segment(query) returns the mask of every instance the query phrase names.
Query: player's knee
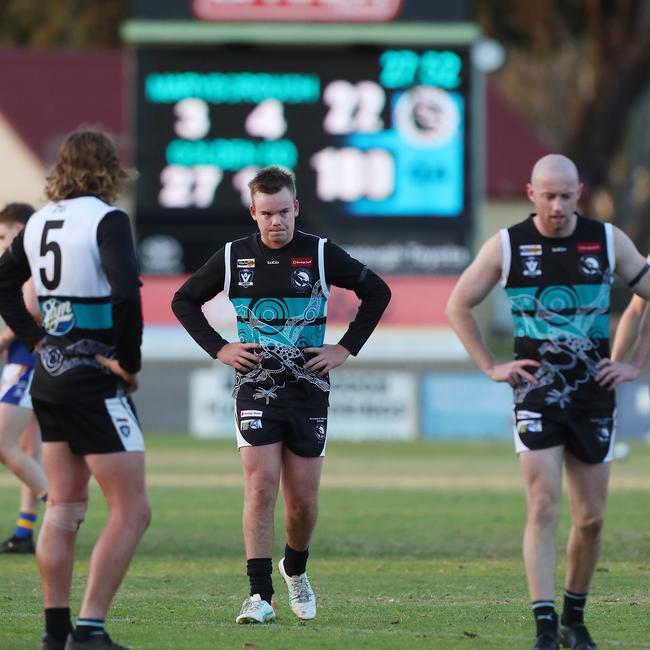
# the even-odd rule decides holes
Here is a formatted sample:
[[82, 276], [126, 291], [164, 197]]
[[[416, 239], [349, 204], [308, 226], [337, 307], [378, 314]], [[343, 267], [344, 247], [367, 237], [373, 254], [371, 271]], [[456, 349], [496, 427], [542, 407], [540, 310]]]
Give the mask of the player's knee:
[[529, 518], [539, 525], [549, 525], [554, 523], [558, 518], [560, 511], [560, 502], [553, 495], [547, 494], [542, 494], [529, 501], [528, 508], [528, 514]]
[[599, 536], [603, 528], [604, 522], [604, 516], [601, 514], [593, 514], [581, 518], [574, 522], [574, 526], [578, 528], [582, 532], [584, 536], [591, 537], [595, 537]]
[[44, 523], [60, 529], [72, 532], [76, 532], [84, 519], [88, 503], [86, 500], [77, 502], [54, 502], [48, 501], [44, 518]]
[[292, 518], [301, 519], [305, 519], [313, 517], [318, 512], [318, 505], [317, 500], [308, 496], [300, 496], [298, 497], [287, 500], [287, 512]]

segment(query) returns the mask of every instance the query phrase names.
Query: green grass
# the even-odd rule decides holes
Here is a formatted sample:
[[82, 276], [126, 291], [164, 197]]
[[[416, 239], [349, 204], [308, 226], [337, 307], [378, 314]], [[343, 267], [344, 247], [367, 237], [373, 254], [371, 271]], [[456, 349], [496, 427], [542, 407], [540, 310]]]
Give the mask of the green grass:
[[[508, 443], [329, 443], [321, 496], [321, 518], [313, 541], [309, 569], [319, 600], [319, 618], [307, 624], [298, 623], [286, 605], [284, 586], [275, 571], [279, 621], [269, 626], [237, 626], [233, 621], [247, 592], [241, 528], [241, 473], [237, 451], [231, 442], [197, 441], [181, 436], [149, 435], [148, 474], [154, 517], [109, 615], [110, 634], [134, 650], [242, 648], [277, 649], [297, 648], [316, 649], [528, 649], [533, 635], [520, 550], [525, 509], [518, 464]], [[633, 446], [629, 461], [615, 465], [603, 551], [591, 593], [587, 616], [601, 648], [650, 648], [650, 528], [647, 523], [650, 486], [650, 447]], [[0, 649], [21, 650], [37, 647], [42, 624], [40, 587], [34, 558], [0, 556]], [[106, 513], [99, 491], [93, 487], [88, 517], [80, 532], [72, 604], [74, 614], [78, 608], [90, 550]], [[9, 533], [19, 491], [4, 468], [0, 472], [0, 510]], [[282, 555], [282, 508], [279, 502], [276, 522], [278, 533], [275, 561]], [[568, 527], [565, 505], [560, 530], [560, 545], [564, 544]]]

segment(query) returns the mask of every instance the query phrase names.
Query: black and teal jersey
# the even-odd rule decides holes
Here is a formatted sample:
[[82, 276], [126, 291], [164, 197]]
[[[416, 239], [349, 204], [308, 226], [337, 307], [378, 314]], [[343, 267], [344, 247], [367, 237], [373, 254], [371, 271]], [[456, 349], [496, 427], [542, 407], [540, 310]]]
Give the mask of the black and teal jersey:
[[515, 389], [515, 403], [533, 408], [550, 407], [563, 409], [570, 406], [583, 407], [595, 404], [605, 407], [614, 404], [614, 392], [599, 386], [595, 380], [599, 360], [609, 356], [609, 328], [610, 290], [615, 264], [612, 226], [579, 216], [572, 236], [558, 238], [543, 237], [538, 231], [531, 215], [528, 219], [500, 232], [503, 248], [502, 282], [510, 302], [514, 328], [514, 350], [516, 359], [534, 359], [542, 364], [534, 373], [539, 383], [535, 385], [525, 382]]
[[[0, 260], [0, 309], [17, 336], [30, 349], [41, 340], [31, 394], [42, 401], [64, 403], [113, 396], [121, 380], [96, 361], [97, 354], [117, 359], [124, 371], [137, 373], [141, 362], [142, 316], [137, 265], [128, 216], [122, 211], [93, 196], [81, 196], [47, 204], [31, 216], [27, 224]], [[18, 288], [32, 275], [41, 314], [41, 327], [37, 325], [26, 309]]]
[[241, 400], [311, 408], [328, 402], [329, 378], [303, 368], [308, 356], [304, 348], [322, 346], [324, 340], [330, 284], [355, 291], [361, 302], [358, 313], [339, 343], [353, 354], [357, 354], [377, 324], [390, 298], [389, 288], [378, 276], [335, 244], [317, 236], [297, 231], [292, 241], [281, 249], [270, 249], [263, 244], [258, 234], [231, 242], [221, 249], [178, 290], [172, 304], [174, 313], [193, 338], [213, 359], [227, 342], [210, 326], [201, 310], [201, 306], [223, 290], [228, 295], [236, 312], [239, 341], [260, 344], [261, 363], [248, 373], [236, 373], [234, 395]]

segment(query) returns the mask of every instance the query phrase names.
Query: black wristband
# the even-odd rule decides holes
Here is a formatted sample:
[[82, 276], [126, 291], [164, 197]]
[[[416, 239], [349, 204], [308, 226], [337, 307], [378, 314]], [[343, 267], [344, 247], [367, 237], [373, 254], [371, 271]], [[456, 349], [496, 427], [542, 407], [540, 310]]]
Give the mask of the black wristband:
[[628, 284], [630, 288], [636, 285], [642, 278], [650, 269], [650, 265], [646, 262], [643, 267], [640, 271]]

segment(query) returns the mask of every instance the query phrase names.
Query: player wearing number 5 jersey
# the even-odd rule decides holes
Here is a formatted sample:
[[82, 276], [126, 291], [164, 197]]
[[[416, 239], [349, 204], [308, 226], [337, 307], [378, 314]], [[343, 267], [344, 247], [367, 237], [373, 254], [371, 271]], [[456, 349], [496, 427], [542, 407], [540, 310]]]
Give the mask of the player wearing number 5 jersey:
[[[83, 130], [70, 134], [60, 149], [58, 162], [49, 176], [46, 192], [50, 202], [37, 212], [0, 260], [0, 312], [17, 336], [30, 349], [39, 347], [39, 356], [31, 388], [32, 402], [41, 428], [49, 490], [47, 508], [37, 548], [37, 556], [43, 584], [46, 627], [41, 650], [74, 650], [86, 648], [120, 649], [104, 631], [104, 618], [150, 516], [144, 481], [144, 446], [140, 426], [128, 394], [137, 388], [142, 327], [138, 272], [128, 216], [111, 204], [124, 183], [135, 175], [120, 166], [112, 141], [101, 131]], [[92, 474], [105, 495], [109, 510], [108, 521], [94, 548], [76, 629], [72, 631], [69, 600], [76, 534], [87, 508], [87, 485]], [[32, 275], [43, 324], [39, 327], [26, 309], [19, 287]]]

